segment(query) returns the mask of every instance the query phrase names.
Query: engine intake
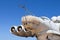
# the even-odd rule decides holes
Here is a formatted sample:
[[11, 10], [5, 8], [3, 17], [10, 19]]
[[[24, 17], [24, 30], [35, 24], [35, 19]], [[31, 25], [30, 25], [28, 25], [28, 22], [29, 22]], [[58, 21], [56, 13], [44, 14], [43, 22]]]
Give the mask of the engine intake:
[[11, 32], [15, 32], [15, 27], [11, 27]]
[[22, 29], [21, 25], [20, 27], [19, 25], [17, 28], [18, 31], [21, 31]]

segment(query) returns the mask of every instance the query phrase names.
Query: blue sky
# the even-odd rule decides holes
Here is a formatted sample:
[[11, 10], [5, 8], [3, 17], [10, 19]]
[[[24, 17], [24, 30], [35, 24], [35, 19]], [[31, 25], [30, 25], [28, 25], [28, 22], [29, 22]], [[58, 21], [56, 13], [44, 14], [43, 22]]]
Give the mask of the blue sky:
[[16, 36], [11, 34], [10, 31], [9, 31], [11, 26], [16, 25], [20, 25], [21, 23], [21, 17], [28, 14], [29, 13], [25, 13], [25, 11], [21, 8], [18, 7], [19, 4], [25, 5], [29, 10], [30, 11], [32, 12], [32, 15], [39, 16], [46, 16], [50, 18], [53, 16], [59, 16], [60, 14], [60, 0], [0, 0], [0, 40], [36, 40], [36, 38], [34, 36], [33, 38], [29, 37], [28, 38], [20, 37]]

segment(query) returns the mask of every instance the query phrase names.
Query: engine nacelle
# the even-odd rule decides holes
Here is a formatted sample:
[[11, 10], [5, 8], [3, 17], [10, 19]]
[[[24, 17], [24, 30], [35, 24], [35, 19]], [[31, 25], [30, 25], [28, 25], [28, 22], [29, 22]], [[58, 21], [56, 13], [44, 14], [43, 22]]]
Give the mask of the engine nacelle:
[[17, 32], [17, 26], [13, 26], [12, 28], [11, 26], [10, 32], [15, 35], [19, 36], [19, 34]]
[[10, 32], [15, 32], [15, 27], [11, 27]]
[[22, 27], [20, 26], [18, 26], [17, 29], [18, 32], [22, 30]]

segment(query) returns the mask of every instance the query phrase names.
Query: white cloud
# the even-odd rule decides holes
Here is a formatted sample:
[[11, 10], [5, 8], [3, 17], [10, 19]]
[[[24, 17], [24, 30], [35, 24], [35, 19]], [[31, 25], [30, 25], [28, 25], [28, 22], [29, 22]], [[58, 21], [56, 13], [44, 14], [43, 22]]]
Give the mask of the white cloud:
[[52, 21], [56, 21], [57, 19], [56, 15], [55, 17], [54, 15], [51, 19]]

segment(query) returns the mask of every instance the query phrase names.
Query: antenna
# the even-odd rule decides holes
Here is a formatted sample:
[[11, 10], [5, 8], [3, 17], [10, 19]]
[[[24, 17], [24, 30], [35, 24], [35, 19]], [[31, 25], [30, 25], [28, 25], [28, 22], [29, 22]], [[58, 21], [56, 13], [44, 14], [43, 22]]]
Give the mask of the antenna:
[[[25, 6], [21, 5], [18, 6], [21, 8], [23, 8], [27, 13], [28, 10]], [[25, 14], [26, 25], [27, 23], [27, 19]]]
[[[26, 12], [30, 15], [32, 15], [32, 12], [27, 9], [29, 8], [25, 8], [27, 7], [23, 5], [19, 5], [19, 7], [24, 9], [26, 14]], [[25, 14], [25, 17], [26, 23], [24, 24], [28, 24], [27, 19]]]
[[19, 7], [25, 9], [23, 10], [28, 11], [28, 9], [23, 5], [19, 5]]
[[23, 5], [19, 5], [19, 7], [24, 9], [25, 11], [26, 12], [31, 15], [32, 15], [32, 12], [27, 9], [29, 8], [25, 8], [27, 7]]

